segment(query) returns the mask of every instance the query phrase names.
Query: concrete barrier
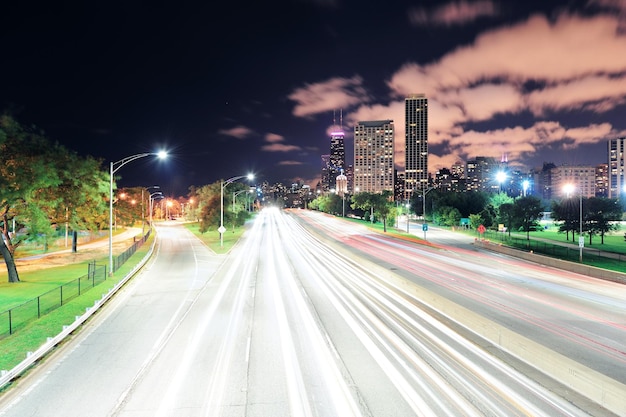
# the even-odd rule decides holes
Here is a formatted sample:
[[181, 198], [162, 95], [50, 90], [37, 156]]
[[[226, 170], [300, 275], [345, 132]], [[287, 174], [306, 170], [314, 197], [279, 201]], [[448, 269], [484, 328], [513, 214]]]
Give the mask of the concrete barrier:
[[[419, 301], [486, 340], [492, 344], [552, 378], [577, 393], [616, 414], [626, 416], [626, 385], [579, 363], [553, 350], [504, 327], [466, 308], [420, 286], [373, 262], [364, 259], [359, 261], [360, 265], [401, 289]], [[331, 245], [341, 254], [349, 258], [353, 255], [343, 247], [320, 235], [317, 235], [320, 239]], [[550, 266], [559, 267], [556, 262]]]
[[619, 283], [626, 284], [626, 274], [582, 264], [554, 258], [531, 252], [526, 251], [484, 240], [477, 239], [474, 244], [482, 248], [540, 264], [601, 279]]

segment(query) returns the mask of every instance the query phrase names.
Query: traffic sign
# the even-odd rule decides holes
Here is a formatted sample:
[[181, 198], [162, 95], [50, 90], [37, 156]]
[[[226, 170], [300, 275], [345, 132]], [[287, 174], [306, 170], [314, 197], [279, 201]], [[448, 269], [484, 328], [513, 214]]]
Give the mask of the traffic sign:
[[422, 226], [422, 230], [425, 232], [428, 231], [428, 224], [424, 223]]
[[483, 234], [486, 230], [485, 226], [481, 224], [482, 225], [479, 225], [477, 229], [480, 234]]
[[579, 236], [579, 248], [584, 248], [584, 242], [585, 240], [584, 236]]
[[226, 230], [227, 229], [223, 226], [221, 226], [218, 228], [218, 232], [221, 234], [223, 234]]

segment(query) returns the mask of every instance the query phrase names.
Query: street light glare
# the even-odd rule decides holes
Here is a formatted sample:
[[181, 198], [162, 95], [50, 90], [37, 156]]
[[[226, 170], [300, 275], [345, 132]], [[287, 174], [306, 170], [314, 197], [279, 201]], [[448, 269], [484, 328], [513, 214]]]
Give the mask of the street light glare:
[[247, 177], [249, 180], [253, 180], [254, 178], [254, 174], [251, 173], [247, 175]]
[[156, 154], [159, 159], [166, 159], [168, 155], [166, 151], [160, 151]]

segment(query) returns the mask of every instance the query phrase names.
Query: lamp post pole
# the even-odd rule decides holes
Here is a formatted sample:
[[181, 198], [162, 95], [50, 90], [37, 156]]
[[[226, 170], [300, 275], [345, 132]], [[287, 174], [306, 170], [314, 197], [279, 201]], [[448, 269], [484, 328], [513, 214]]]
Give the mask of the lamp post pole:
[[406, 218], [407, 230], [407, 234], [409, 234], [409, 230], [410, 220], [409, 216], [410, 214], [410, 203], [407, 203], [406, 206]]
[[153, 215], [152, 217], [153, 209], [153, 202], [159, 195], [162, 199], [163, 197], [163, 195], [161, 191], [160, 191], [150, 194], [150, 200], [149, 209], [150, 211], [149, 216], [150, 226], [152, 229]]
[[436, 187], [431, 187], [429, 188], [423, 188], [422, 191], [422, 206], [423, 210], [422, 212], [423, 218], [423, 222], [426, 223], [425, 212], [425, 206], [426, 208], [425, 201], [425, 197], [427, 193], [435, 188]]
[[[144, 235], [145, 217], [144, 195], [144, 190], [148, 191], [149, 196], [149, 200], [152, 194], [151, 195], [150, 189], [159, 189], [161, 188], [157, 185], [153, 185], [155, 186], [143, 187], [142, 188], [141, 201], [142, 223], [142, 236]], [[148, 205], [150, 209], [152, 209], [151, 208], [150, 200]], [[150, 228], [152, 228], [152, 224], [150, 220]], [[151, 220], [151, 215], [150, 218]]]
[[583, 218], [582, 197], [582, 188], [580, 191], [580, 199], [579, 203], [580, 207], [579, 230], [579, 262], [582, 263], [583, 261], [583, 249], [584, 245], [583, 226]]
[[122, 167], [126, 164], [135, 160], [148, 156], [155, 155], [162, 159], [166, 157], [168, 153], [162, 152], [156, 153], [142, 153], [126, 157], [116, 162], [110, 162], [110, 179], [109, 212], [109, 275], [113, 274], [113, 224], [113, 182], [114, 174]]
[[223, 247], [223, 235], [226, 230], [224, 227], [223, 219], [224, 215], [224, 188], [229, 184], [242, 178], [246, 178], [250, 179], [250, 180], [254, 178], [253, 174], [247, 174], [249, 175], [244, 175], [233, 177], [225, 181], [223, 179], [221, 182], [221, 188], [220, 211], [220, 226], [218, 230], [220, 234], [220, 247]]

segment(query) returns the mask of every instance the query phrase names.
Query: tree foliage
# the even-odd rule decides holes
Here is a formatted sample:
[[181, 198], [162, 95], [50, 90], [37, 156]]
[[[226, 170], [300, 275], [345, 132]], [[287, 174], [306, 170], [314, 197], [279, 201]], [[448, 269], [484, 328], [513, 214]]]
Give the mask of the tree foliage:
[[[211, 230], [218, 231], [220, 225], [222, 213], [222, 200], [221, 189], [222, 185], [221, 180], [193, 190], [195, 210], [200, 221], [199, 228], [199, 232], [204, 233]], [[247, 191], [248, 187], [241, 183], [231, 183], [224, 187], [223, 214], [223, 223], [225, 228], [239, 226], [244, 224], [249, 215], [245, 210], [242, 214], [241, 207], [236, 205], [234, 211], [232, 202], [234, 193], [241, 191]]]
[[[58, 144], [50, 141], [41, 132], [21, 126], [15, 119], [3, 114], [0, 118], [0, 226], [3, 237], [0, 241], [0, 251], [5, 261], [10, 282], [18, 282], [19, 278], [14, 260], [15, 250], [25, 241], [47, 241], [61, 224], [66, 224], [75, 230], [99, 228], [98, 219], [104, 218], [109, 183], [107, 173], [100, 170], [100, 162], [90, 158], [82, 158]], [[10, 227], [14, 222], [17, 233], [12, 233]]]
[[532, 196], [527, 196], [516, 199], [513, 205], [513, 218], [521, 230], [527, 232], [527, 239], [529, 239], [529, 232], [532, 230], [537, 230], [540, 226], [538, 221], [541, 220], [543, 208], [541, 200], [539, 198]]
[[618, 200], [605, 198], [589, 198], [588, 203], [586, 218], [588, 224], [587, 229], [589, 233], [589, 243], [591, 246], [593, 236], [597, 234], [601, 236], [601, 244], [604, 244], [604, 237], [606, 233], [615, 230], [619, 227], [617, 222], [621, 221], [622, 212], [622, 208]]
[[355, 208], [361, 209], [367, 212], [373, 211], [374, 215], [382, 219], [384, 233], [386, 230], [387, 220], [393, 209], [392, 200], [393, 194], [390, 190], [385, 190], [380, 193], [361, 192], [356, 194], [352, 197], [352, 206]]

